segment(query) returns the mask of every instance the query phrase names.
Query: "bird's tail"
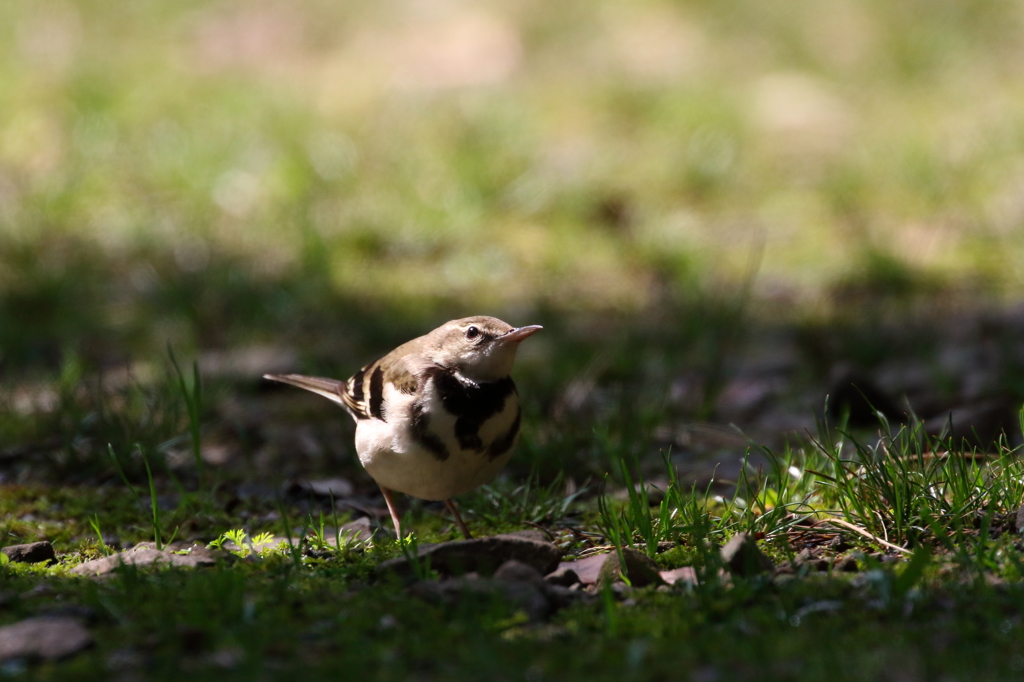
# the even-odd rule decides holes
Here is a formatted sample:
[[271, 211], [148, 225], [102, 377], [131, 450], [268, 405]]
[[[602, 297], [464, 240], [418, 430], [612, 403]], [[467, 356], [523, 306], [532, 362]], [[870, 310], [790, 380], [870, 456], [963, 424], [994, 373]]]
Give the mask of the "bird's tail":
[[284, 383], [310, 391], [329, 399], [347, 408], [343, 399], [343, 395], [346, 389], [346, 382], [333, 379], [292, 374], [264, 374], [263, 378], [273, 381]]

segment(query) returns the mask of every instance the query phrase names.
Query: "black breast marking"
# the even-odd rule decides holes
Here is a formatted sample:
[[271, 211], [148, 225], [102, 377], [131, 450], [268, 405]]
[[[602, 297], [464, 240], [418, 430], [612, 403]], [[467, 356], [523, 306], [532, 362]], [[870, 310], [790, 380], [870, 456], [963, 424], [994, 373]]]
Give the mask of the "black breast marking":
[[369, 412], [372, 417], [386, 421], [383, 415], [382, 409], [383, 401], [383, 390], [384, 370], [379, 364], [374, 370], [370, 377], [369, 396]]
[[[436, 391], [445, 411], [456, 418], [455, 427], [455, 436], [460, 448], [488, 454], [492, 458], [499, 456], [511, 448], [519, 429], [521, 411], [519, 411], [510, 430], [489, 446], [483, 443], [478, 431], [485, 422], [503, 409], [509, 396], [516, 393], [514, 382], [508, 377], [497, 382], [468, 387], [458, 380], [451, 371], [440, 367], [434, 367], [427, 370], [421, 380], [424, 387], [433, 382], [428, 391]], [[414, 437], [441, 461], [447, 460], [450, 455], [443, 439], [430, 430], [430, 414], [424, 412], [424, 395], [414, 402], [411, 426]]]
[[515, 385], [511, 378], [507, 377], [498, 381], [474, 386], [467, 386], [458, 380], [453, 373], [439, 368], [432, 372], [435, 387], [446, 411], [456, 417], [455, 436], [461, 448], [483, 453], [487, 446], [483, 443], [479, 435], [479, 429], [485, 422], [503, 409], [508, 397], [516, 393]]
[[450, 455], [442, 439], [435, 434], [429, 431], [430, 415], [423, 412], [423, 403], [418, 401], [413, 404], [413, 413], [411, 423], [413, 436], [440, 461], [444, 461], [448, 459]]
[[517, 406], [516, 416], [508, 431], [503, 435], [495, 439], [487, 449], [487, 455], [492, 460], [508, 452], [514, 444], [520, 428], [522, 411], [521, 406]]

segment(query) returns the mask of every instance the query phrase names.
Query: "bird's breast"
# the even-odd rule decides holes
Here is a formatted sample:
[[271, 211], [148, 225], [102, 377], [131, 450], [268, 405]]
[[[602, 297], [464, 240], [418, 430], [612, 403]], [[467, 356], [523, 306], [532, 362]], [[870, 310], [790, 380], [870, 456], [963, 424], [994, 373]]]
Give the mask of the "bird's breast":
[[423, 447], [439, 460], [446, 460], [457, 453], [489, 458], [498, 457], [511, 449], [519, 428], [520, 408], [514, 382], [509, 378], [487, 384], [467, 385], [450, 373], [436, 372], [425, 381], [423, 389], [413, 405], [410, 423], [410, 435]]
[[464, 493], [492, 480], [511, 456], [520, 428], [521, 412], [517, 394], [511, 380], [476, 386], [453, 384], [445, 377], [429, 376], [415, 396], [386, 390], [385, 420], [373, 419], [362, 420], [357, 424], [356, 443], [362, 464], [380, 485], [423, 499], [442, 500]]

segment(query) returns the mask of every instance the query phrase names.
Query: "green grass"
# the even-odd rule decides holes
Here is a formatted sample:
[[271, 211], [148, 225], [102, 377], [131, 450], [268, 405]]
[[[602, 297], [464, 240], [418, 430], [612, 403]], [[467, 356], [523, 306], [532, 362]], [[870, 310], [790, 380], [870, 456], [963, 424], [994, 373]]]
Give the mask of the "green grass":
[[[865, 680], [889, 670], [959, 676], [983, 674], [990, 679], [1010, 679], [1018, 664], [995, 654], [1020, 634], [1011, 614], [1020, 607], [1020, 592], [976, 594], [985, 607], [1001, 614], [1012, 623], [988, 632], [970, 626], [933, 650], [941, 631], [934, 621], [963, 617], [973, 609], [962, 595], [949, 594], [945, 600], [924, 599], [905, 617], [869, 605], [871, 592], [818, 584], [810, 591], [787, 586], [767, 593], [749, 590], [720, 594], [719, 611], [710, 617], [684, 596], [649, 595], [642, 607], [621, 610], [616, 636], [606, 634], [597, 613], [577, 611], [561, 616], [554, 627], [575, 634], [547, 639], [542, 633], [501, 623], [510, 617], [499, 605], [478, 604], [472, 611], [446, 610], [411, 601], [399, 590], [384, 588], [346, 598], [337, 581], [325, 574], [298, 581], [286, 574], [259, 576], [232, 570], [209, 571], [199, 576], [163, 575], [158, 578], [127, 574], [106, 585], [89, 587], [84, 602], [99, 613], [100, 647], [65, 667], [68, 674], [83, 674], [104, 664], [104, 653], [116, 646], [119, 653], [111, 662], [133, 669], [133, 657], [144, 651], [146, 676], [163, 679], [179, 673], [183, 661], [201, 679], [223, 676], [240, 679], [256, 672], [278, 679], [298, 671], [319, 678], [340, 668], [354, 668], [376, 679], [394, 679], [416, 672], [435, 678], [458, 671], [475, 676], [537, 674], [605, 679], [679, 674], [712, 667], [726, 680], [757, 673], [780, 679], [824, 679]], [[839, 613], [808, 610], [804, 601], [812, 595], [820, 600], [844, 599], [850, 606]], [[851, 668], [848, 645], [852, 641], [869, 645], [877, 652], [867, 663]], [[461, 643], [439, 658], [434, 651], [438, 627]], [[235, 665], [225, 671], [211, 654], [224, 651], [235, 652]], [[895, 619], [899, 627], [876, 628], [880, 613]], [[281, 632], [280, 621], [301, 623], [291, 632]], [[740, 598], [755, 599], [755, 607], [740, 609]], [[825, 639], [833, 646], [811, 646]], [[737, 638], [748, 644], [736, 648]]]
[[[883, 670], [928, 676], [941, 672], [951, 679], [1013, 679], [1022, 664], [1018, 658], [996, 655], [1019, 636], [1024, 564], [1012, 517], [1021, 497], [1019, 451], [1003, 446], [994, 460], [940, 438], [927, 439], [915, 425], [892, 429], [884, 420], [878, 446], [867, 447], [822, 422], [820, 433], [771, 456], [767, 469], [748, 466], [728, 498], [684, 486], [665, 457], [669, 484], [662, 501], [653, 506], [631, 449], [606, 444], [630, 493], [625, 501], [567, 490], [562, 478], [541, 486], [534, 477], [514, 489], [501, 481], [467, 497], [462, 507], [473, 530], [481, 534], [537, 524], [555, 531], [569, 554], [597, 545], [637, 546], [667, 567], [690, 565], [697, 569], [698, 584], [668, 591], [637, 590], [623, 603], [610, 595], [560, 611], [549, 623], [534, 624], [499, 598], [437, 606], [414, 597], [402, 585], [373, 575], [378, 562], [410, 550], [379, 534], [372, 543], [329, 542], [339, 519], [330, 507], [309, 515], [298, 533], [295, 503], [279, 502], [277, 520], [240, 530], [236, 519], [218, 511], [217, 493], [186, 495], [161, 515], [155, 486], [149, 509], [135, 496], [113, 488], [3, 488], [4, 518], [46, 517], [33, 532], [54, 540], [62, 559], [55, 567], [0, 565], [11, 594], [0, 624], [38, 613], [69, 612], [86, 614], [98, 646], [64, 663], [27, 667], [9, 663], [6, 672], [32, 671], [37, 677], [97, 675], [104, 671], [136, 671], [159, 680], [177, 675], [246, 677], [257, 670], [274, 679], [300, 671], [317, 679], [355, 667], [376, 679], [400, 679], [416, 671], [428, 677], [542, 676], [655, 679], [668, 675], [714, 674], [721, 679], [746, 679], [754, 673], [780, 679], [874, 680]], [[96, 540], [97, 527], [130, 538], [158, 540], [186, 522], [192, 535], [239, 544], [234, 563], [196, 571], [120, 569], [111, 580], [95, 581], [67, 576], [66, 568], [108, 551]], [[857, 574], [797, 572], [790, 576], [722, 579], [716, 548], [740, 529], [757, 534], [765, 550], [778, 561], [791, 560], [809, 532], [824, 534], [816, 547], [828, 557], [848, 552], [861, 567]], [[456, 537], [421, 512], [411, 516], [414, 543]], [[265, 531], [289, 538], [288, 544], [261, 550], [259, 560], [248, 559], [248, 540]], [[27, 522], [7, 521], [5, 542], [35, 540]], [[834, 550], [825, 537], [839, 533], [848, 549]], [[833, 517], [849, 525], [820, 526]], [[150, 485], [174, 486], [165, 476]], [[306, 551], [298, 550], [297, 538], [306, 536]], [[927, 457], [941, 445], [946, 456]], [[36, 597], [33, 586], [48, 586]]]

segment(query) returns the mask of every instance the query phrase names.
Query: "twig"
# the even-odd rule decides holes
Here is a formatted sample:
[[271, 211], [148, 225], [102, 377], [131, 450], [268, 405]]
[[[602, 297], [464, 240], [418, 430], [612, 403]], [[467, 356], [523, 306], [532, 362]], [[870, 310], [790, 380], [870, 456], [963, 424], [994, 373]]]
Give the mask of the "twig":
[[868, 531], [861, 527], [841, 519], [828, 519], [829, 523], [835, 524], [852, 530], [874, 541], [883, 546], [905, 554], [913, 554], [909, 550], [895, 545], [872, 534]]

